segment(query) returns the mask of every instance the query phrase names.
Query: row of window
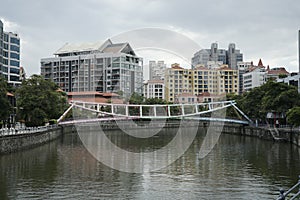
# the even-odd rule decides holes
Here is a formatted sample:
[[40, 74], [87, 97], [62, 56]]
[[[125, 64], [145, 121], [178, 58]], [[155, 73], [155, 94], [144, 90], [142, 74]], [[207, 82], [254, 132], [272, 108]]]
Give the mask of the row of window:
[[[20, 58], [19, 54], [12, 52], [10, 54], [10, 58], [16, 59], [19, 60]], [[3, 52], [3, 57], [8, 58], [8, 52], [4, 51]]]

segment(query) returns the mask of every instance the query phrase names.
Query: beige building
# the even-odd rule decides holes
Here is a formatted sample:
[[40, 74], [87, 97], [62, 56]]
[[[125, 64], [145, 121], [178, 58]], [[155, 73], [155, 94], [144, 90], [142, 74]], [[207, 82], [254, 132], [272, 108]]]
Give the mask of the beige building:
[[204, 93], [207, 93], [211, 95], [224, 95], [227, 93], [233, 93], [238, 94], [239, 90], [239, 81], [238, 70], [230, 69], [227, 65], [223, 65], [218, 68], [210, 69], [206, 67], [200, 66], [193, 69], [185, 69], [181, 67], [177, 64], [173, 64], [172, 67], [167, 69], [165, 75], [165, 85], [166, 89], [165, 94], [165, 99], [171, 102], [177, 101], [182, 102], [186, 102], [181, 100], [182, 94], [185, 94], [182, 96], [200, 96]]
[[228, 66], [224, 65], [224, 66], [217, 69], [217, 74], [218, 88], [217, 93], [218, 95], [230, 93], [238, 94], [239, 92], [239, 81], [238, 70], [233, 70], [235, 69], [228, 68]]
[[174, 102], [176, 96], [181, 94], [184, 93], [192, 93], [193, 91], [192, 78], [191, 79], [192, 73], [191, 69], [186, 69], [179, 66], [179, 64], [174, 64], [170, 67], [172, 68], [167, 68], [165, 72], [165, 100], [169, 101], [170, 102]]

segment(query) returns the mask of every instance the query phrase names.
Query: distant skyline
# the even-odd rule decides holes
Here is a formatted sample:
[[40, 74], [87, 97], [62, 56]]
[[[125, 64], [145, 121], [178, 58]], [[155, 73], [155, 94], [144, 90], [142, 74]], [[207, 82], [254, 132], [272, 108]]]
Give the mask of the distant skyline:
[[[18, 0], [1, 2], [0, 17], [4, 24], [4, 30], [18, 33], [21, 39], [21, 65], [25, 68], [27, 75], [40, 74], [40, 59], [51, 56], [58, 49], [66, 43], [96, 42], [105, 40], [121, 33], [135, 29], [147, 27], [156, 27], [178, 32], [192, 39], [202, 48], [210, 48], [211, 42], [218, 42], [220, 48], [227, 48], [229, 43], [235, 43], [237, 48], [244, 54], [244, 61], [252, 61], [256, 64], [261, 57], [264, 64], [271, 67], [284, 66], [289, 72], [298, 72], [298, 31], [300, 27], [300, 5], [298, 0], [277, 1], [265, 0], [240, 1], [234, 0], [223, 1], [219, 0], [213, 1], [183, 1], [175, 0], [171, 1], [161, 0], [122, 0], [118, 1], [98, 0], [87, 0], [83, 2], [66, 0], [62, 1], [35, 1], [31, 0], [25, 1]], [[146, 58], [144, 64], [148, 64], [148, 60], [156, 59], [156, 55]], [[169, 64], [168, 59], [159, 58]]]

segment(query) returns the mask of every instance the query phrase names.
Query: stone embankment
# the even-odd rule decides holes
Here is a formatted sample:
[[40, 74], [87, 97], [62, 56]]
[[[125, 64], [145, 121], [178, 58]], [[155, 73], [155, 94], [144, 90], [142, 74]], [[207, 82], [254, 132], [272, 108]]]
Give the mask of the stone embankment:
[[51, 126], [47, 127], [43, 127], [31, 129], [26, 129], [18, 130], [12, 129], [6, 130], [2, 129], [0, 132], [0, 154], [5, 154], [30, 148], [40, 145], [44, 144], [57, 138], [62, 134], [62, 127], [54, 126]]
[[226, 133], [230, 134], [243, 135], [247, 136], [256, 137], [267, 140], [272, 140], [278, 142], [288, 142], [296, 145], [300, 147], [300, 131], [298, 130], [293, 129], [289, 128], [275, 128], [259, 127], [243, 126], [230, 124], [226, 124], [223, 128], [223, 132]]
[[[146, 122], [139, 122], [135, 123], [133, 122], [129, 123], [125, 121], [116, 123], [112, 122], [100, 124], [103, 130], [118, 130], [126, 127], [126, 129], [137, 129], [142, 128], [146, 129], [153, 128], [175, 128], [182, 127], [199, 126], [199, 128], [207, 128], [210, 126], [217, 130], [220, 129], [223, 133], [254, 137], [255, 137], [267, 140], [272, 140], [278, 142], [289, 142], [296, 145], [300, 147], [300, 134], [299, 130], [287, 129], [265, 128], [254, 127], [242, 125], [231, 124], [227, 124], [223, 125], [218, 123], [210, 124], [206, 122], [185, 121], [159, 122], [150, 123]], [[15, 131], [7, 130], [0, 132], [0, 154], [4, 154], [13, 152], [33, 147], [44, 144], [53, 140], [61, 136], [63, 132], [67, 130], [72, 131], [77, 129], [73, 126], [53, 126], [51, 127], [45, 127], [37, 129], [29, 130]], [[80, 126], [84, 126], [87, 131], [95, 128], [89, 124], [83, 124]]]
[[[212, 123], [206, 122], [196, 122], [192, 120], [181, 120], [177, 121], [176, 120], [172, 121], [163, 122], [155, 121], [148, 122], [144, 121], [136, 122], [121, 121], [116, 123], [112, 122], [101, 123], [101, 125], [96, 125], [105, 130], [133, 129], [146, 128], [144, 129], [155, 128], [175, 128], [182, 127], [199, 126], [199, 128], [207, 128], [210, 126], [217, 130], [220, 129], [223, 133], [255, 137], [266, 140], [272, 140], [278, 142], [289, 142], [294, 144], [300, 147], [300, 131], [295, 129], [287, 128], [281, 128], [255, 127], [237, 124], [227, 123], [224, 124], [220, 123], [210, 122]], [[95, 128], [93, 125], [87, 124], [81, 124], [86, 128], [92, 130]]]

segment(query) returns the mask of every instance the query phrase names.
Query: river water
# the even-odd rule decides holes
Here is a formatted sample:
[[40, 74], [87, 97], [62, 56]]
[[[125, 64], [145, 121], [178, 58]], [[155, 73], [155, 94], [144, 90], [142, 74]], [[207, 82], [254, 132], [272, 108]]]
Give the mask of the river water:
[[[204, 130], [200, 130], [189, 149], [180, 158], [170, 165], [158, 171], [139, 173], [128, 173], [118, 171], [104, 165], [93, 157], [85, 148], [76, 132], [65, 133], [60, 139], [36, 148], [7, 155], [0, 156], [0, 199], [125, 199], [235, 199], [277, 199], [279, 188], [287, 189], [297, 182], [300, 171], [300, 149], [293, 145], [282, 143], [275, 143], [254, 138], [226, 134], [222, 134], [212, 151], [203, 159], [199, 159], [199, 150], [206, 134]], [[139, 149], [148, 146], [157, 147], [169, 142], [174, 136], [177, 130], [170, 128], [161, 131], [162, 133], [156, 140], [157, 145], [153, 143], [153, 139], [146, 139], [142, 142], [118, 131], [107, 131], [106, 134], [111, 136], [109, 138], [124, 149], [134, 147]]]

